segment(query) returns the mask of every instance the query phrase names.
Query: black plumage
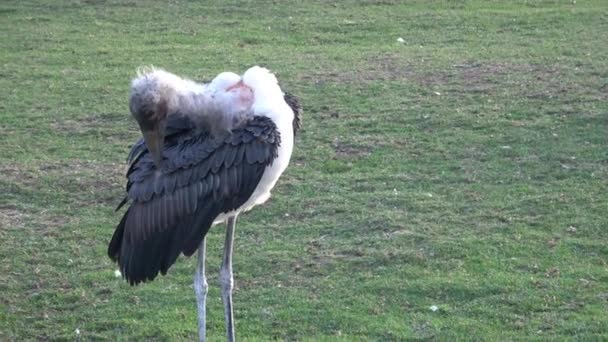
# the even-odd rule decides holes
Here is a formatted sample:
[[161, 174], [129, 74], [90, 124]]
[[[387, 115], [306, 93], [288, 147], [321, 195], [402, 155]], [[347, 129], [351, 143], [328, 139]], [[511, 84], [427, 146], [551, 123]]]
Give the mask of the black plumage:
[[193, 122], [183, 115], [175, 114], [168, 117], [163, 154], [162, 170], [158, 170], [142, 139], [132, 147], [128, 158], [127, 185], [127, 196], [118, 207], [131, 203], [115, 231], [108, 248], [108, 256], [118, 263], [123, 276], [132, 284], [153, 280], [159, 273], [165, 274], [181, 253], [189, 257], [194, 253], [218, 215], [237, 209], [249, 199], [259, 182], [266, 168], [277, 156], [281, 138], [276, 126], [270, 118], [258, 116], [251, 118], [242, 126], [233, 130], [230, 135], [215, 137], [196, 128]]
[[284, 93], [284, 99], [285, 101], [293, 111], [294, 115], [293, 125], [294, 137], [295, 138], [297, 132], [298, 132], [302, 125], [301, 121], [303, 109], [301, 105], [298, 97], [290, 93]]

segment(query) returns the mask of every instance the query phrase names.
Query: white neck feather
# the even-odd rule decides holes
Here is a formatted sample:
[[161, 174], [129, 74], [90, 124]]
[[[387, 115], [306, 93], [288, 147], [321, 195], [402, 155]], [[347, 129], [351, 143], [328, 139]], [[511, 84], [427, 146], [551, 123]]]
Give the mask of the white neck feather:
[[281, 130], [291, 126], [293, 119], [293, 113], [289, 107], [285, 102], [283, 97], [284, 95], [278, 84], [276, 77], [268, 70], [258, 66], [254, 66], [246, 71], [243, 76], [244, 83], [253, 89], [255, 98], [253, 106], [254, 114], [259, 115], [266, 116], [270, 118], [278, 125]]

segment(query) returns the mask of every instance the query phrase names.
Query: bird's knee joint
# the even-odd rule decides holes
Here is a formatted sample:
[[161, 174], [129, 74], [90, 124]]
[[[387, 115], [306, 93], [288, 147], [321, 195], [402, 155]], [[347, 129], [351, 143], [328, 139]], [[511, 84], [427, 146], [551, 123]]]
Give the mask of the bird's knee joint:
[[206, 278], [207, 277], [201, 276], [198, 272], [195, 276], [194, 281], [194, 285], [196, 293], [207, 294], [208, 290], [208, 284]]
[[222, 290], [227, 291], [232, 291], [233, 287], [234, 287], [233, 274], [231, 270], [225, 269], [221, 269], [220, 274], [220, 281], [222, 289]]

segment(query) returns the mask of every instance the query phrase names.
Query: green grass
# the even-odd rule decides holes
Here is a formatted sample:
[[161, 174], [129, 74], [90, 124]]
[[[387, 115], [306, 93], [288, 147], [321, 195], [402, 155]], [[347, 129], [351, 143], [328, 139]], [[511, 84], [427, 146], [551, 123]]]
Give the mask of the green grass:
[[[437, 340], [608, 339], [608, 4], [604, 1], [422, 1], [276, 2], [269, 6], [260, 2], [90, 0], [88, 1], [3, 1], [0, 5], [0, 251], [0, 340], [146, 339], [187, 340], [196, 339], [196, 312], [192, 282], [195, 260], [181, 258], [165, 277], [135, 288], [114, 277], [115, 267], [104, 253], [120, 214], [113, 211], [123, 194], [123, 163], [130, 145], [140, 134], [127, 109], [128, 87], [137, 67], [151, 64], [194, 79], [208, 79], [223, 70], [242, 71], [256, 63], [273, 69], [286, 89], [299, 95], [305, 107], [304, 125], [291, 164], [268, 203], [241, 217], [237, 230], [235, 256], [237, 337], [241, 340]], [[222, 340], [225, 332], [217, 276], [224, 230], [217, 226], [208, 237], [209, 274], [208, 333], [211, 341]]]

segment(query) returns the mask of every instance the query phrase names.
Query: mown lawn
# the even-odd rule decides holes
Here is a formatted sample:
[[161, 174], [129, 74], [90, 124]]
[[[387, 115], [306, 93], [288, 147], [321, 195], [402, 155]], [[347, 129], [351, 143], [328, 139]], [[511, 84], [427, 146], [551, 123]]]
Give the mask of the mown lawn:
[[[608, 339], [608, 4], [604, 1], [338, 1], [334, 2], [260, 1], [13, 1], [3, 0], [0, 9], [0, 340], [150, 339], [183, 341], [196, 339], [196, 310], [192, 285], [195, 259], [181, 258], [166, 277], [135, 288], [113, 275], [116, 268], [106, 256], [106, 247], [121, 214], [113, 211], [123, 192], [124, 161], [130, 145], [140, 134], [127, 106], [129, 81], [139, 66], [152, 64], [198, 80], [209, 79], [225, 69], [239, 72], [256, 63], [274, 69], [284, 88], [299, 95], [305, 107], [304, 127], [291, 164], [268, 203], [241, 217], [237, 230], [235, 257], [237, 338], [250, 341], [289, 340], [330, 341], [432, 339], [445, 340]], [[208, 240], [210, 290], [208, 306], [208, 336], [212, 342], [225, 338], [218, 276], [224, 229], [215, 227]]]

